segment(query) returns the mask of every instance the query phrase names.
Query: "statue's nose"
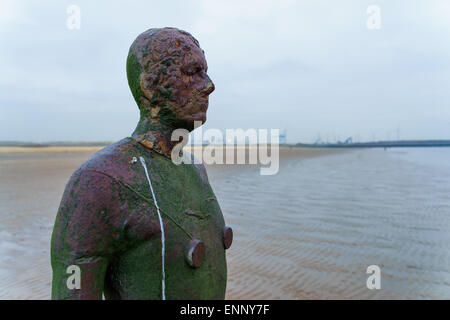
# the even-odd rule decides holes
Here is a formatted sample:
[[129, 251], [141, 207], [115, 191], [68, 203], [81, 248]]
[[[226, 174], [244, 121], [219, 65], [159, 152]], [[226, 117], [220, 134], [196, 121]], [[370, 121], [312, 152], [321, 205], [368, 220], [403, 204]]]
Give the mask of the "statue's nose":
[[209, 95], [210, 94], [215, 90], [215, 86], [211, 79], [207, 76], [207, 78], [204, 86], [204, 90], [205, 94]]

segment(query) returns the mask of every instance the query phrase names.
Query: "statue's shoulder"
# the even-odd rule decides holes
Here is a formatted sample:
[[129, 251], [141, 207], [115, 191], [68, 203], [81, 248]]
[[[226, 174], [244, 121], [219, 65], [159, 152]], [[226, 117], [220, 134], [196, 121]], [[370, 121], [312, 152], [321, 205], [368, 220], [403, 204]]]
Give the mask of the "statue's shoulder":
[[[94, 154], [73, 173], [65, 188], [58, 212], [58, 222], [55, 226], [55, 230], [56, 240], [60, 237], [67, 237], [74, 240], [81, 229], [83, 234], [93, 234], [99, 242], [101, 237], [109, 232], [105, 231], [115, 227], [113, 226], [121, 221], [120, 214], [119, 192], [122, 190], [117, 177], [124, 174], [125, 166], [123, 163], [127, 161], [128, 155], [126, 150], [132, 148], [132, 144], [127, 138], [106, 147]], [[74, 246], [78, 249], [78, 243], [82, 243], [80, 251], [89, 245], [79, 240], [74, 241]], [[70, 234], [66, 234], [66, 227], [73, 225], [77, 225], [80, 229], [75, 228]], [[108, 213], [108, 220], [105, 220], [105, 213]]]
[[130, 165], [138, 152], [136, 150], [136, 145], [133, 143], [131, 138], [125, 138], [115, 143], [107, 146], [95, 153], [75, 171], [74, 175], [95, 175], [102, 174], [108, 176], [112, 179], [117, 179], [129, 175]]
[[[115, 200], [120, 189], [119, 181], [124, 181], [123, 177], [127, 178], [131, 175], [126, 171], [128, 166], [125, 165], [129, 158], [127, 150], [132, 150], [132, 143], [126, 138], [117, 142], [102, 149], [94, 154], [75, 171], [70, 178], [65, 188], [59, 210], [61, 215], [68, 215], [76, 219], [80, 216], [89, 216], [85, 213], [91, 212], [95, 212], [100, 208], [107, 207], [114, 210], [117, 204]], [[80, 211], [74, 210], [74, 208], [84, 208]]]

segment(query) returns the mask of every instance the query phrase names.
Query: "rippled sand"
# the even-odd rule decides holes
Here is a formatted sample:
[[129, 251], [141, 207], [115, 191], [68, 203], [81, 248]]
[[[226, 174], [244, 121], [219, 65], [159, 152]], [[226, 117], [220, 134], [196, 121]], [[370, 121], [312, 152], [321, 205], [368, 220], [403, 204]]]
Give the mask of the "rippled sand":
[[[212, 183], [227, 215], [227, 223], [233, 226], [236, 236], [235, 244], [229, 249], [229, 283], [228, 298], [239, 299], [428, 299], [450, 299], [450, 173], [450, 149], [411, 149], [407, 150], [354, 150], [344, 153], [308, 159], [291, 158], [283, 162], [278, 175], [267, 177], [259, 176], [257, 170], [247, 170]], [[368, 265], [378, 265], [381, 269], [381, 290], [369, 290], [366, 286]]]
[[[281, 150], [282, 158], [279, 174], [272, 176], [260, 176], [257, 166], [209, 166], [208, 171], [211, 183], [218, 197], [228, 225], [232, 226], [235, 234], [233, 246], [227, 251], [229, 273], [227, 299], [283, 299], [338, 298], [343, 299], [400, 298], [450, 298], [450, 167], [444, 164], [450, 156], [449, 149], [417, 151], [354, 150], [346, 152], [293, 148]], [[0, 154], [0, 280], [0, 299], [46, 299], [50, 298], [51, 272], [49, 257], [50, 238], [54, 219], [64, 187], [70, 175], [90, 155], [81, 153]], [[366, 267], [372, 264], [380, 265], [382, 275], [381, 290], [368, 290], [366, 286]], [[432, 153], [423, 157], [423, 152]], [[442, 152], [447, 152], [441, 160]]]

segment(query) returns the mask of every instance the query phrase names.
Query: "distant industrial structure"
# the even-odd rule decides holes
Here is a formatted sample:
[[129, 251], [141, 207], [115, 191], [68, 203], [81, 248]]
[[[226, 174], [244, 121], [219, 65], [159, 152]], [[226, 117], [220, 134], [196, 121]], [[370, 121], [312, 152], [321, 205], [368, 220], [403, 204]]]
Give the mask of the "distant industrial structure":
[[279, 137], [279, 144], [287, 144], [287, 131], [288, 130], [284, 129], [280, 132]]
[[450, 140], [413, 140], [391, 141], [364, 142], [357, 142], [353, 143], [351, 137], [342, 142], [340, 140], [336, 143], [316, 143], [312, 144], [304, 143], [298, 143], [295, 145], [302, 147], [325, 148], [383, 148], [406, 147], [450, 147]]

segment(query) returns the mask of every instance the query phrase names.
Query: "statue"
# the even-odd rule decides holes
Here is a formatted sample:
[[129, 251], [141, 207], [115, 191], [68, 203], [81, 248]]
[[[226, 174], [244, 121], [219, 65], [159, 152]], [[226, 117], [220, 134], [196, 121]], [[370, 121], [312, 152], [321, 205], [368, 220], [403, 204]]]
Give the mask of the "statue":
[[102, 293], [106, 299], [224, 299], [227, 279], [225, 250], [232, 244], [232, 229], [226, 226], [217, 200], [209, 183], [204, 166], [196, 164], [174, 164], [171, 159], [171, 151], [178, 142], [171, 140], [171, 133], [178, 127], [193, 131], [195, 121], [205, 122], [209, 95], [214, 91], [214, 85], [208, 76], [206, 60], [197, 40], [187, 32], [174, 28], [148, 29], [137, 37], [131, 46], [127, 60], [127, 77], [133, 96], [139, 107], [140, 119], [132, 136], [124, 139], [97, 152], [74, 172], [65, 189], [55, 222], [51, 245], [51, 260], [53, 272], [52, 299], [102, 299]]

